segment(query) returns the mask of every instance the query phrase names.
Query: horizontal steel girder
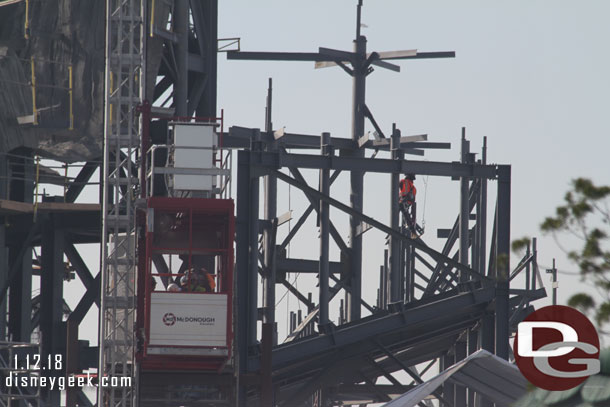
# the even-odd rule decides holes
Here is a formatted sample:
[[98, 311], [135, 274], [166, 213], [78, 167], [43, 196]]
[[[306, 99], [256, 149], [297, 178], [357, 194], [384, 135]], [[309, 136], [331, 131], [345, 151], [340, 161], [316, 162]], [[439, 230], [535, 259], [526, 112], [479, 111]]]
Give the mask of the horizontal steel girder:
[[[495, 298], [495, 288], [489, 287], [454, 295], [439, 301], [429, 302], [416, 301], [404, 310], [384, 315], [374, 315], [356, 322], [339, 326], [331, 334], [325, 334], [278, 346], [273, 351], [273, 371], [295, 364], [304, 359], [312, 359], [314, 356], [336, 351], [342, 348], [364, 341], [370, 341], [371, 337], [379, 338], [394, 333], [414, 331], [423, 325], [429, 326], [434, 325], [440, 332], [449, 322], [461, 319], [476, 320], [477, 311], [481, 312]], [[257, 370], [260, 364], [257, 357], [250, 359], [248, 367], [250, 371]], [[376, 346], [371, 343], [371, 351], [377, 350]]]
[[[472, 164], [467, 164], [456, 162], [449, 163], [445, 162], [406, 160], [398, 160], [374, 158], [365, 158], [341, 156], [328, 157], [304, 154], [293, 154], [281, 152], [257, 152], [251, 155], [251, 164], [255, 167], [260, 167], [264, 169], [277, 169], [285, 167], [293, 167], [303, 169], [332, 169], [346, 171], [362, 171], [387, 174], [396, 173], [408, 173], [437, 176], [483, 178], [496, 179], [498, 166], [494, 165]], [[256, 175], [267, 175], [264, 173]]]

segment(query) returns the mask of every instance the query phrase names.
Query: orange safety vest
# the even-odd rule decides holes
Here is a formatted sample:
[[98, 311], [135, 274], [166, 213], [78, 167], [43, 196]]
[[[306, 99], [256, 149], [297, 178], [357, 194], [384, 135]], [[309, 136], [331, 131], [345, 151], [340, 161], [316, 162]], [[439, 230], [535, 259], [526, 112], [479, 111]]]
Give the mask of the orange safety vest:
[[407, 204], [412, 205], [415, 201], [416, 193], [417, 191], [414, 185], [412, 180], [405, 178], [400, 181], [399, 197], [401, 202], [406, 200]]

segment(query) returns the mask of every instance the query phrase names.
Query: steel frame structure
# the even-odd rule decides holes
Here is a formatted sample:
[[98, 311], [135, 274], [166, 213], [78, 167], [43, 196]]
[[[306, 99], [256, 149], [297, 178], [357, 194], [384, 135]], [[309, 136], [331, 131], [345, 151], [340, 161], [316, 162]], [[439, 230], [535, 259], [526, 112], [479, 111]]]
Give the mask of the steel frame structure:
[[[327, 132], [319, 136], [287, 135], [276, 140], [273, 133], [250, 129], [251, 148], [238, 154], [237, 205], [237, 297], [238, 381], [240, 385], [240, 405], [255, 405], [259, 397], [262, 405], [273, 398], [280, 405], [300, 405], [314, 396], [328, 404], [348, 401], [335, 391], [336, 387], [355, 389], [361, 385], [363, 392], [376, 394], [375, 402], [390, 400], [389, 395], [373, 385], [378, 377], [384, 377], [399, 386], [391, 373], [401, 369], [421, 381], [413, 366], [439, 358], [444, 368], [482, 347], [506, 359], [510, 357], [509, 338], [511, 330], [531, 309], [529, 303], [545, 295], [544, 289], [535, 287], [539, 277], [534, 254], [529, 250], [516, 268], [510, 273], [510, 166], [485, 164], [485, 146], [482, 160], [475, 161], [466, 138], [462, 138], [462, 161], [453, 163], [377, 158], [358, 158], [343, 151], [360, 147], [342, 143], [341, 154], [334, 155], [333, 140]], [[422, 239], [413, 239], [398, 226], [398, 208], [392, 205], [389, 226], [332, 197], [330, 187], [338, 172], [386, 173], [392, 180], [402, 173], [460, 178], [460, 211], [453, 228], [439, 231], [439, 236], [448, 238], [442, 251], [433, 250]], [[353, 249], [343, 241], [329, 216], [329, 206], [389, 235], [390, 253], [381, 269], [377, 305], [372, 307], [361, 300], [360, 309], [366, 309], [373, 315], [351, 321], [344, 315], [336, 325], [328, 320], [328, 303], [340, 290], [349, 291], [345, 265], [329, 261], [328, 243], [331, 236], [341, 251], [342, 264], [349, 260]], [[274, 321], [275, 302], [267, 298], [258, 299], [258, 289], [262, 283], [264, 297], [279, 284], [285, 286], [309, 311], [284, 344], [268, 347], [265, 321]], [[259, 196], [260, 179], [271, 176], [300, 190], [311, 204], [282, 243], [275, 241], [279, 219], [268, 210], [278, 197], [265, 181], [263, 198]], [[313, 210], [318, 213], [320, 232], [320, 261], [286, 258], [283, 249]], [[291, 272], [316, 273], [319, 278], [319, 292], [317, 301], [291, 286], [286, 275]], [[487, 254], [487, 183], [490, 179], [497, 182], [497, 201], [489, 258]], [[466, 390], [446, 388], [441, 398], [449, 405], [467, 405]], [[316, 139], [320, 146], [321, 155], [288, 153], [287, 149], [311, 145]], [[319, 188], [310, 187], [300, 171], [308, 169], [320, 171]], [[395, 128], [390, 145], [392, 157], [401, 157], [400, 132]], [[227, 143], [241, 143], [247, 130], [242, 128], [231, 128]], [[510, 289], [509, 284], [524, 269], [526, 274], [524, 289]], [[253, 387], [250, 377], [258, 371], [262, 381], [271, 377], [273, 386], [263, 383]], [[262, 199], [264, 206], [264, 219], [258, 219]], [[363, 145], [362, 150], [376, 148], [371, 142]], [[257, 322], [263, 318], [262, 332], [257, 329]], [[403, 146], [413, 149], [419, 143], [413, 142]], [[397, 195], [391, 190], [388, 199], [396, 200]], [[269, 283], [270, 269], [276, 274]], [[471, 216], [477, 221], [471, 225]]]
[[[531, 309], [530, 302], [545, 295], [544, 289], [536, 289], [535, 281], [539, 276], [534, 255], [529, 251], [516, 269], [510, 272], [510, 165], [487, 165], [485, 142], [480, 160], [476, 161], [462, 128], [460, 162], [441, 162], [406, 160], [404, 154], [423, 155], [426, 148], [450, 148], [447, 143], [429, 143], [426, 136], [402, 137], [395, 124], [388, 139], [365, 103], [366, 78], [373, 70], [372, 65], [397, 71], [399, 67], [385, 60], [454, 57], [454, 52], [367, 54], [365, 37], [360, 34], [361, 0], [358, 7], [354, 52], [320, 48], [318, 53], [276, 52], [228, 52], [229, 60], [314, 61], [321, 66], [338, 65], [353, 78], [352, 129], [350, 138], [332, 138], [329, 133], [313, 136], [274, 131], [271, 119], [271, 81], [268, 92], [265, 130], [231, 127], [225, 146], [246, 149], [238, 154], [236, 262], [237, 298], [237, 373], [239, 405], [326, 406], [388, 401], [406, 388], [391, 373], [404, 370], [417, 384], [423, 381], [415, 366], [428, 361], [427, 371], [436, 360], [441, 370], [481, 348], [508, 360], [510, 331]], [[401, 228], [397, 198], [399, 176], [406, 173], [453, 178], [460, 181], [459, 215], [451, 229], [439, 230], [439, 236], [448, 239], [440, 252]], [[377, 305], [371, 306], [362, 300], [362, 234], [372, 227], [387, 234], [388, 245], [380, 271]], [[387, 198], [392, 202], [387, 225], [363, 213], [364, 173], [388, 174], [391, 187]], [[302, 191], [310, 204], [283, 241], [277, 244], [277, 228], [288, 216], [277, 216], [278, 180]], [[318, 217], [320, 250], [319, 261], [287, 258], [285, 249], [314, 210]], [[275, 289], [279, 283], [308, 308], [306, 317], [291, 311], [290, 335], [283, 344], [275, 344]], [[475, 394], [463, 388], [447, 385], [436, 395], [444, 406], [474, 406]], [[297, 272], [318, 274], [318, 300], [292, 286], [286, 275]], [[332, 197], [331, 186], [340, 173], [348, 171], [350, 179], [349, 205]], [[497, 181], [497, 200], [491, 240], [487, 233], [487, 181]], [[330, 217], [330, 207], [349, 215], [349, 244], [345, 242]], [[342, 290], [345, 294], [336, 324], [329, 320], [330, 301]], [[318, 170], [319, 188], [308, 186], [302, 170]], [[510, 280], [526, 269], [525, 289], [510, 289]], [[329, 261], [330, 237], [341, 251], [341, 262]], [[375, 129], [379, 138], [370, 141], [363, 131], [366, 118]], [[320, 155], [288, 153], [289, 149], [319, 149]], [[379, 150], [390, 151], [390, 159], [376, 158]], [[377, 385], [379, 377], [388, 380], [392, 385]], [[372, 315], [362, 318], [364, 309]], [[366, 150], [375, 150], [367, 158]], [[261, 205], [264, 218], [259, 220]], [[262, 285], [262, 299], [258, 297]]]

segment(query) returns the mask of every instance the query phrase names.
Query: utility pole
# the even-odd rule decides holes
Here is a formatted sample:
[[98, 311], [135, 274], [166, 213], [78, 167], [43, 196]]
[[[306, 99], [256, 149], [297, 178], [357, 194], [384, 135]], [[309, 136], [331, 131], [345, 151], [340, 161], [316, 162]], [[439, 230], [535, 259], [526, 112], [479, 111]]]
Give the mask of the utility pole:
[[556, 267], [555, 258], [553, 258], [552, 269], [548, 269], [547, 268], [546, 273], [552, 274], [552, 305], [557, 305], [557, 290], [558, 286], [557, 277], [557, 271]]

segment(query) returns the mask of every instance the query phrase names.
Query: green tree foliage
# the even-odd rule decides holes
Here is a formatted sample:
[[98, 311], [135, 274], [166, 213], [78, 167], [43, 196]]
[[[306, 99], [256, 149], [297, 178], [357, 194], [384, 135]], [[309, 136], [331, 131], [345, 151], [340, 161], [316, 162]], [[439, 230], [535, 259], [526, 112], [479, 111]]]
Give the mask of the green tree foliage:
[[596, 287], [602, 296], [602, 302], [598, 304], [589, 293], [577, 293], [568, 300], [568, 305], [578, 308], [584, 312], [593, 314], [597, 323], [600, 328], [610, 320], [610, 210], [608, 205], [610, 200], [610, 186], [596, 186], [590, 179], [579, 178], [572, 181], [571, 189], [567, 192], [564, 198], [564, 204], [556, 208], [555, 216], [547, 217], [541, 225], [542, 232], [553, 233], [557, 239], [559, 234], [568, 233], [578, 238], [582, 244], [574, 250], [567, 251], [568, 257], [578, 265], [582, 278]]

